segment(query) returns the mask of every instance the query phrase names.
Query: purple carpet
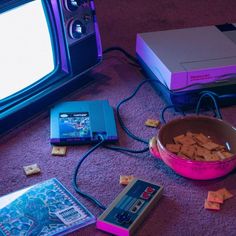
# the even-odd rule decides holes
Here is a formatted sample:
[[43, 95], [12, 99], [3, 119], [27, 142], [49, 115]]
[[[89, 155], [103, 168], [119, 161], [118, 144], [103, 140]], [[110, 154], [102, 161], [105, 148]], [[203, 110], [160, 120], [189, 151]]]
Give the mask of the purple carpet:
[[[206, 181], [196, 181], [187, 179], [176, 174], [162, 162], [149, 154], [129, 155], [105, 149], [100, 147], [88, 157], [82, 165], [78, 175], [79, 185], [83, 191], [91, 194], [107, 206], [111, 203], [124, 187], [119, 184], [119, 175], [130, 175], [163, 185], [164, 191], [162, 198], [139, 227], [135, 235], [144, 236], [169, 235], [228, 235], [236, 235], [236, 196], [226, 201], [218, 212], [209, 211], [204, 209], [204, 201], [209, 190], [215, 190], [225, 187], [236, 195], [236, 170], [222, 178]], [[217, 0], [213, 1], [207, 0], [190, 1], [158, 0], [143, 1], [139, 0], [128, 1], [114, 1], [100, 0], [95, 2], [101, 34], [103, 49], [113, 46], [120, 46], [135, 55], [135, 38], [137, 33], [142, 32], [197, 26], [222, 24], [228, 22], [236, 22], [236, 1], [232, 0], [225, 1]], [[76, 194], [71, 183], [74, 169], [80, 158], [90, 147], [89, 145], [68, 147], [68, 151], [65, 157], [51, 156], [51, 146], [49, 140], [50, 125], [49, 120], [49, 112], [47, 109], [44, 114], [22, 126], [0, 140], [0, 196], [50, 178], [56, 177], [97, 217], [103, 212], [84, 198]], [[108, 99], [111, 106], [115, 107], [119, 101], [129, 96], [137, 86], [145, 77], [137, 68], [129, 65], [127, 59], [119, 52], [113, 52], [105, 55], [103, 61], [92, 73], [95, 81], [67, 97], [62, 101]], [[157, 134], [158, 130], [145, 127], [144, 122], [149, 118], [159, 119], [161, 110], [166, 105], [149, 84], [145, 84], [132, 100], [121, 106], [121, 115], [128, 128], [135, 134], [147, 140]], [[127, 136], [117, 122], [119, 137], [118, 145], [138, 150], [144, 147], [140, 142], [135, 141]], [[221, 109], [224, 120], [236, 127], [236, 105]], [[37, 163], [41, 169], [41, 174], [26, 178], [22, 166]], [[96, 229], [94, 224], [75, 232], [70, 235], [108, 235]], [[167, 114], [167, 120], [173, 119], [176, 115], [170, 110]]]

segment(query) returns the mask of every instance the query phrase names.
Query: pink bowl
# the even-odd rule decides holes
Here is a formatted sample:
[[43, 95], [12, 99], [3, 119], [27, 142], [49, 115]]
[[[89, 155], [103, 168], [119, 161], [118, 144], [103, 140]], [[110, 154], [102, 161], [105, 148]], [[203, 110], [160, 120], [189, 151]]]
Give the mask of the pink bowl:
[[[161, 159], [171, 168], [178, 174], [185, 177], [192, 179], [204, 180], [217, 178], [225, 175], [231, 172], [236, 166], [236, 129], [229, 124], [219, 119], [209, 117], [205, 116], [188, 116], [176, 119], [173, 120], [162, 126], [157, 136], [152, 138], [149, 143], [150, 152], [156, 157]], [[216, 161], [206, 161], [188, 160], [181, 157], [177, 155], [172, 153], [165, 148], [166, 144], [173, 143], [173, 137], [186, 133], [188, 131], [195, 133], [202, 133], [207, 136], [210, 136], [212, 140], [216, 143], [223, 145], [230, 148], [230, 152], [235, 154], [233, 156], [224, 160]]]

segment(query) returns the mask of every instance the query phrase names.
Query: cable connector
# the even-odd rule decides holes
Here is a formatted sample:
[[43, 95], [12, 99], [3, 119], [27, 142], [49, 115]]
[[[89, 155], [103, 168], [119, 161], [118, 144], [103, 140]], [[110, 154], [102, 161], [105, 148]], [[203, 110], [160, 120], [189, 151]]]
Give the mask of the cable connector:
[[106, 140], [107, 134], [106, 132], [93, 132], [92, 136], [92, 140], [95, 141], [100, 141], [98, 142]]

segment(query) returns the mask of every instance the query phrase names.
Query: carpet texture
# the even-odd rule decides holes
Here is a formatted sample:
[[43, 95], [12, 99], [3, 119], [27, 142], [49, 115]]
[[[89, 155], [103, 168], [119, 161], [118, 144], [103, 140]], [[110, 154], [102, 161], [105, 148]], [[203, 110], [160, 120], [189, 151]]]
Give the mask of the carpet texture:
[[[219, 212], [208, 211], [204, 209], [204, 201], [209, 190], [215, 190], [224, 187], [236, 195], [236, 170], [222, 178], [206, 181], [196, 181], [187, 179], [176, 174], [160, 160], [156, 159], [148, 153], [134, 156], [105, 149], [100, 147], [86, 159], [79, 172], [79, 185], [83, 191], [91, 194], [98, 199], [105, 205], [109, 205], [121, 191], [124, 187], [119, 184], [119, 175], [133, 175], [140, 178], [163, 185], [164, 189], [163, 197], [141, 225], [135, 234], [139, 236], [176, 235], [202, 235], [206, 236], [215, 235], [236, 235], [236, 196], [223, 204]], [[144, 32], [186, 27], [221, 24], [228, 22], [236, 22], [236, 2], [232, 0], [225, 1], [217, 0], [213, 1], [207, 0], [190, 1], [186, 0], [179, 1], [173, 0], [125, 1], [97, 0], [95, 3], [101, 34], [103, 49], [113, 46], [120, 46], [135, 56], [135, 39], [137, 33]], [[68, 147], [67, 157], [56, 157], [51, 155], [51, 146], [49, 140], [50, 125], [49, 120], [49, 109], [44, 114], [22, 126], [8, 135], [0, 139], [0, 196], [50, 178], [56, 177], [97, 217], [103, 212], [84, 198], [76, 194], [72, 186], [71, 181], [74, 169], [80, 158], [90, 147], [89, 145]], [[108, 99], [111, 106], [115, 107], [121, 99], [127, 98], [145, 77], [139, 69], [128, 64], [127, 59], [119, 52], [113, 52], [105, 55], [102, 63], [92, 71], [94, 81], [82, 89], [77, 90], [61, 101]], [[121, 115], [128, 128], [135, 134], [148, 140], [153, 136], [157, 134], [158, 130], [144, 126], [145, 120], [149, 118], [159, 118], [161, 109], [166, 105], [149, 84], [145, 84], [135, 97], [121, 107]], [[143, 144], [130, 139], [121, 128], [116, 118], [119, 137], [118, 145], [138, 150], [144, 148]], [[236, 106], [221, 108], [224, 120], [236, 127]], [[95, 224], [70, 234], [72, 235], [83, 235], [100, 236], [109, 234], [96, 230]], [[30, 177], [25, 176], [22, 166], [37, 163], [42, 170], [41, 174]], [[166, 118], [170, 120], [177, 116], [173, 111], [168, 111]]]

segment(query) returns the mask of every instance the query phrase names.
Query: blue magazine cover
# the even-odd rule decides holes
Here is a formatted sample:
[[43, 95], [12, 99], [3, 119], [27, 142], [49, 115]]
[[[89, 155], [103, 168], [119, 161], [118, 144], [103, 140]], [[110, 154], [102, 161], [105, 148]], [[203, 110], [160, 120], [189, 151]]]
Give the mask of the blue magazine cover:
[[63, 185], [55, 178], [43, 182], [4, 196], [0, 198], [0, 236], [38, 236], [65, 235], [84, 226], [94, 223], [96, 220], [95, 216], [88, 211], [77, 199], [73, 197]]

